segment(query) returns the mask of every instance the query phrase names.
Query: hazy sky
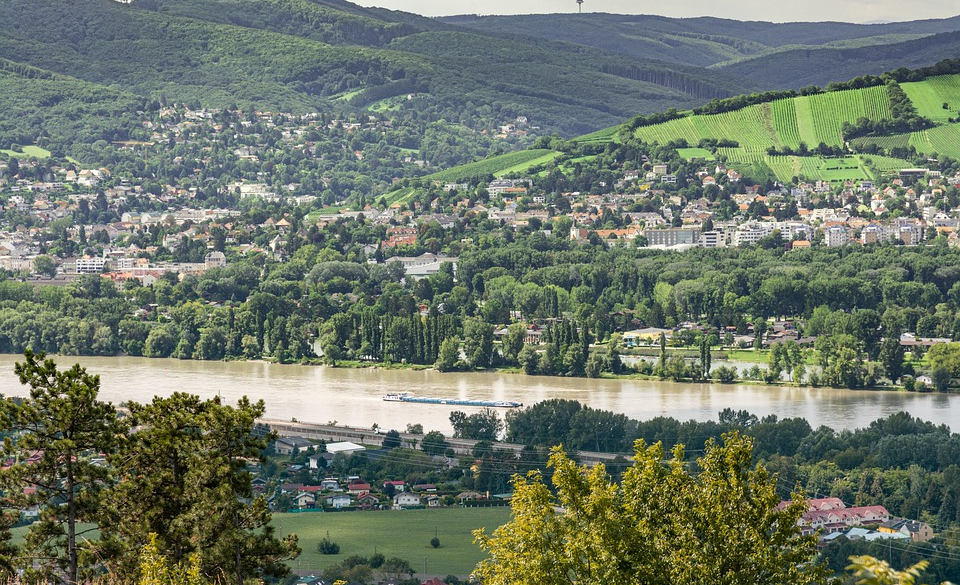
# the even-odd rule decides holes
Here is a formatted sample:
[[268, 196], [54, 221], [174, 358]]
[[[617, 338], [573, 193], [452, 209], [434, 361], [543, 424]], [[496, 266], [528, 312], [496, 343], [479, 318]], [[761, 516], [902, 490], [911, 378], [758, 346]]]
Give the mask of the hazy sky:
[[[642, 2], [635, 0], [584, 0], [583, 12], [601, 12], [630, 14], [656, 14], [673, 17], [714, 16], [743, 20], [760, 20], [777, 22], [830, 20], [856, 22], [898, 21], [948, 17], [960, 14], [960, 2], [956, 0], [799, 0], [784, 2], [765, 0], [736, 0], [732, 2], [722, 2], [715, 0], [680, 0], [653, 2]], [[487, 0], [480, 2], [473, 0], [355, 0], [358, 4], [407, 11], [429, 16], [461, 14], [517, 14], [577, 12], [576, 0]]]

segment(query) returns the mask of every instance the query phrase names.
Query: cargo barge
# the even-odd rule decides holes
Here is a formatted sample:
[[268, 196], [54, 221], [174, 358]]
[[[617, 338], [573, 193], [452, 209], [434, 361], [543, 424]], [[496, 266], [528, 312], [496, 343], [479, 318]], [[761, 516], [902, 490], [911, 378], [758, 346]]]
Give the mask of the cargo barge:
[[401, 392], [384, 395], [382, 400], [387, 401], [428, 404], [438, 404], [456, 406], [474, 406], [504, 408], [516, 408], [524, 406], [521, 402], [511, 401], [478, 400], [468, 399], [444, 398], [416, 397], [407, 392]]

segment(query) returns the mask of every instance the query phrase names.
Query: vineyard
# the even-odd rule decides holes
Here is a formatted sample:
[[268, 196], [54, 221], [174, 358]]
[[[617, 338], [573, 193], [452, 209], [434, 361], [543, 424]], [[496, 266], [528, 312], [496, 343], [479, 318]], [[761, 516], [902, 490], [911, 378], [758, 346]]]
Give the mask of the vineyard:
[[[914, 105], [919, 115], [932, 119], [936, 122], [945, 123], [952, 117], [960, 116], [960, 76], [956, 75], [933, 77], [920, 82], [900, 84], [901, 86]], [[947, 109], [942, 108], [944, 103], [948, 105]]]
[[480, 176], [491, 175], [498, 176], [510, 173], [521, 173], [534, 166], [547, 163], [557, 157], [561, 153], [546, 149], [537, 149], [533, 150], [526, 150], [509, 153], [448, 169], [427, 176], [426, 179], [441, 181], [458, 181]]
[[694, 115], [660, 124], [638, 128], [635, 133], [636, 137], [647, 142], [665, 143], [683, 138], [692, 146], [704, 139], [728, 139], [737, 141], [746, 150], [765, 151], [768, 147], [797, 149], [803, 141], [811, 149], [822, 143], [832, 146], [843, 146], [841, 128], [844, 122], [854, 123], [860, 116], [874, 119], [889, 118], [890, 105], [885, 86], [855, 90], [832, 92], [783, 100], [751, 106], [738, 110], [715, 115]]

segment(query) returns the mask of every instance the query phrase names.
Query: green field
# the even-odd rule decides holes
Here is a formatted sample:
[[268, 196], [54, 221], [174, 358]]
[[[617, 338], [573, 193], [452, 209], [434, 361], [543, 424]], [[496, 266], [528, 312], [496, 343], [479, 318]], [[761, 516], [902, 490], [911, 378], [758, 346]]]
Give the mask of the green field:
[[620, 128], [619, 126], [614, 126], [575, 138], [574, 141], [578, 143], [600, 143], [605, 144], [611, 142], [616, 141], [616, 135]]
[[[948, 118], [955, 117], [960, 109], [960, 76], [956, 75], [933, 77], [920, 82], [904, 83], [900, 85], [916, 108], [919, 115], [929, 118], [937, 122], [946, 123]], [[948, 109], [943, 108], [944, 103], [948, 103]]]
[[424, 177], [429, 180], [446, 181], [458, 181], [478, 176], [489, 175], [501, 176], [509, 172], [521, 173], [536, 165], [543, 164], [557, 157], [560, 153], [547, 149], [532, 149], [513, 152], [444, 170]]
[[386, 194], [384, 197], [388, 206], [397, 203], [404, 203], [414, 195], [418, 189], [411, 187], [406, 188], [401, 188]]
[[[376, 551], [388, 557], [399, 557], [408, 561], [420, 573], [426, 558], [428, 574], [469, 574], [484, 554], [473, 543], [472, 530], [483, 527], [489, 532], [510, 519], [510, 507], [493, 508], [450, 508], [431, 510], [380, 511], [360, 512], [319, 512], [292, 514], [274, 514], [273, 523], [283, 535], [297, 533], [303, 553], [293, 564], [303, 570], [322, 569], [352, 555], [369, 556]], [[337, 555], [322, 555], [317, 552], [318, 542], [329, 533], [330, 540], [340, 545], [342, 551]], [[441, 548], [433, 549], [429, 543], [435, 534], [441, 542]]]
[[844, 122], [855, 122], [860, 116], [874, 119], [890, 117], [890, 106], [885, 87], [880, 86], [855, 90], [828, 93], [787, 99], [747, 107], [739, 110], [713, 115], [693, 115], [660, 124], [638, 128], [634, 134], [643, 141], [664, 143], [681, 138], [694, 145], [705, 139], [735, 139], [745, 151], [765, 151], [769, 146], [798, 148], [801, 141], [813, 148], [822, 142], [833, 147], [842, 145], [841, 127]]
[[677, 150], [678, 155], [686, 160], [701, 159], [708, 161], [715, 161], [716, 157], [708, 150], [701, 148], [681, 148]]
[[38, 146], [31, 145], [27, 146], [23, 146], [22, 151], [6, 150], [0, 150], [0, 153], [16, 157], [25, 157], [48, 158], [51, 154], [51, 152]]

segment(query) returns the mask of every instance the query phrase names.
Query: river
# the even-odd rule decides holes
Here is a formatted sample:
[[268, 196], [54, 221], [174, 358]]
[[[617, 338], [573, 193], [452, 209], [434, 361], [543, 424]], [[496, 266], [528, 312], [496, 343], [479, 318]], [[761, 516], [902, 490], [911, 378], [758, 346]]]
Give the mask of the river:
[[[449, 420], [450, 406], [384, 402], [381, 397], [388, 392], [408, 391], [422, 396], [521, 401], [526, 405], [553, 398], [575, 399], [592, 407], [619, 412], [641, 420], [663, 415], [685, 420], [715, 420], [722, 408], [745, 409], [758, 416], [804, 417], [814, 426], [827, 425], [836, 429], [853, 429], [902, 409], [931, 422], [950, 425], [960, 417], [960, 395], [781, 387], [749, 384], [686, 384], [641, 380], [599, 380], [482, 373], [441, 373], [430, 371], [337, 368], [271, 364], [263, 362], [210, 362], [139, 358], [56, 357], [61, 370], [77, 362], [101, 377], [101, 398], [118, 404], [130, 400], [145, 402], [155, 395], [166, 396], [180, 390], [208, 397], [219, 395], [229, 403], [244, 395], [265, 401], [268, 418], [321, 423], [330, 422], [368, 428], [374, 424], [403, 431], [407, 423], [422, 423], [425, 430], [451, 431]], [[0, 393], [23, 397], [27, 392], [13, 373], [14, 363], [23, 356], [0, 355]], [[480, 409], [459, 407], [469, 413]]]

